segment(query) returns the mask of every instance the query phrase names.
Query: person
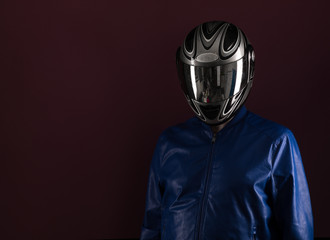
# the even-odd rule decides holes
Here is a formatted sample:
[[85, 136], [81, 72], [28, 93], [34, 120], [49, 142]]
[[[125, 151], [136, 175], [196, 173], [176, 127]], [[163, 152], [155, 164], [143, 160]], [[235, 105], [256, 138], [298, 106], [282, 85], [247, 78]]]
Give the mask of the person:
[[288, 239], [292, 240], [313, 239], [313, 220], [309, 192], [299, 149], [293, 134], [288, 128], [261, 117], [247, 110], [244, 104], [252, 86], [254, 74], [255, 58], [254, 49], [244, 33], [236, 26], [230, 23], [221, 21], [205, 22], [194, 28], [186, 37], [183, 44], [177, 51], [177, 68], [182, 90], [189, 104], [196, 116], [183, 123], [166, 129], [160, 136], [151, 162], [146, 199], [146, 207], [140, 239], [196, 240], [263, 239]]

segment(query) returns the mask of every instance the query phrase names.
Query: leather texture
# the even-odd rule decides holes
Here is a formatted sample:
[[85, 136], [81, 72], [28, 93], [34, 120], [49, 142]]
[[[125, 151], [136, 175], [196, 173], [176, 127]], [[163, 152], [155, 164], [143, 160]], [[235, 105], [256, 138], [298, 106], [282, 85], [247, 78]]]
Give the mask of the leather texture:
[[196, 117], [190, 119], [184, 123], [168, 128], [160, 135], [152, 160], [149, 174], [145, 214], [140, 239], [195, 240], [242, 240], [263, 239], [309, 240], [313, 239], [313, 219], [309, 191], [299, 150], [297, 143], [291, 131], [285, 127], [260, 117], [250, 112], [243, 106], [235, 117], [219, 132], [214, 137], [210, 127]]

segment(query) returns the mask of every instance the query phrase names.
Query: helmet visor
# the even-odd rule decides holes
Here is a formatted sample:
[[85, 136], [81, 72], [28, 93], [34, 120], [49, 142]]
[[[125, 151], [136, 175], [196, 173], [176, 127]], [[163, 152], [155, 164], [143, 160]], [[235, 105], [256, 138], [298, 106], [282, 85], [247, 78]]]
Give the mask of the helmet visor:
[[246, 86], [247, 82], [247, 69], [246, 58], [241, 58], [240, 60], [227, 64], [216, 66], [207, 67], [203, 66], [192, 66], [182, 62], [179, 58], [178, 63], [178, 72], [181, 83], [181, 86], [185, 93], [189, 98], [202, 103], [217, 103], [225, 100], [236, 94]]

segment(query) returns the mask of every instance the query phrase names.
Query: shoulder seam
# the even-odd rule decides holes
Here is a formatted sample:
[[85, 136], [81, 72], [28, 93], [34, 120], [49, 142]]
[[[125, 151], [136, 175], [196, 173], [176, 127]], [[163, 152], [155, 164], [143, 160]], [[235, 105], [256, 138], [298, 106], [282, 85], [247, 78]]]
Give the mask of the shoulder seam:
[[274, 141], [274, 137], [273, 139], [270, 135], [265, 132], [265, 130], [263, 130], [252, 124], [248, 121], [247, 120], [247, 124], [252, 127], [256, 129], [261, 133], [268, 137], [271, 141]]

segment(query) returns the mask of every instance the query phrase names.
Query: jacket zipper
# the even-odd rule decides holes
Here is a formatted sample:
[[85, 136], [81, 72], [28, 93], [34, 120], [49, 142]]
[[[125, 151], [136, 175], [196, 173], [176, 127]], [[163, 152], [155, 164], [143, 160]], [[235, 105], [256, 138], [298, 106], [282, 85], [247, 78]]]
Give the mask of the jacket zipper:
[[253, 226], [252, 231], [252, 240], [256, 240], [256, 228], [257, 227]]
[[197, 236], [196, 240], [200, 240], [201, 238], [202, 228], [203, 226], [202, 221], [204, 218], [205, 213], [204, 210], [206, 202], [206, 198], [208, 194], [209, 182], [209, 177], [211, 169], [212, 163], [213, 154], [214, 144], [216, 140], [216, 133], [213, 133], [213, 135], [211, 143], [211, 150], [209, 159], [208, 159], [206, 176], [205, 183], [205, 185], [202, 197], [202, 203], [200, 208], [199, 217], [197, 225], [198, 233], [197, 231]]

